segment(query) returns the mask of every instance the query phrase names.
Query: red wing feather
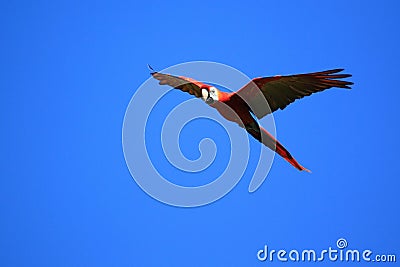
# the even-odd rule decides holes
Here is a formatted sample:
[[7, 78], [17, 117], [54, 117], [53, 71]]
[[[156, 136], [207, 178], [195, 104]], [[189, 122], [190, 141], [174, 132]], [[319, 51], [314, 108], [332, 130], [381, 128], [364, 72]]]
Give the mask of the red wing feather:
[[[279, 109], [283, 109], [288, 105], [296, 100], [320, 91], [335, 87], [342, 88], [351, 89], [352, 82], [344, 81], [339, 79], [351, 77], [351, 74], [337, 74], [344, 69], [334, 69], [332, 70], [303, 74], [294, 75], [256, 78], [242, 88], [236, 93], [245, 99], [252, 108], [256, 116], [260, 118]], [[263, 106], [258, 98], [260, 98], [260, 91], [268, 103], [269, 107]]]
[[179, 77], [168, 74], [158, 73], [159, 72], [154, 72], [150, 74], [156, 79], [159, 80], [159, 84], [162, 85], [168, 85], [174, 88], [179, 89], [181, 90], [197, 97], [202, 97], [201, 88], [207, 87], [207, 85], [191, 78], [180, 76]]

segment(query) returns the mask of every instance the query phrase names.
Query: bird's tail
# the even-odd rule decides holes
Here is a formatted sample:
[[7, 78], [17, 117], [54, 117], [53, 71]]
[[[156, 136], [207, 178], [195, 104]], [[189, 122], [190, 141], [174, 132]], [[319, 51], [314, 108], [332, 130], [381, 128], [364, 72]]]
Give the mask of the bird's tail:
[[292, 165], [296, 168], [301, 171], [304, 171], [311, 172], [311, 171], [299, 164], [291, 155], [282, 144], [278, 141], [268, 132], [263, 128], [261, 126], [260, 128], [262, 135], [262, 143], [269, 148], [273, 150], [277, 153]]

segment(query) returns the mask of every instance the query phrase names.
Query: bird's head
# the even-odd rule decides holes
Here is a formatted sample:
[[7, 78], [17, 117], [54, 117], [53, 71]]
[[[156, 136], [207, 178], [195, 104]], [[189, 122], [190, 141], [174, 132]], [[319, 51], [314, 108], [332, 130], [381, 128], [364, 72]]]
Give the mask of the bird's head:
[[202, 98], [205, 102], [205, 103], [209, 104], [213, 104], [215, 102], [219, 100], [218, 95], [218, 89], [213, 86], [209, 86], [205, 87], [202, 87], [201, 90], [202, 94]]

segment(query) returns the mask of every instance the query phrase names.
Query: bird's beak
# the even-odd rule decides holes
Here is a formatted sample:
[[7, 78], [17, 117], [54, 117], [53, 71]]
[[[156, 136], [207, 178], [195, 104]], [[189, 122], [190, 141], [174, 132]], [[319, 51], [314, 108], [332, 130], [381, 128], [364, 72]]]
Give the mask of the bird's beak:
[[210, 95], [208, 90], [206, 89], [202, 89], [201, 93], [202, 91], [202, 98], [206, 103], [209, 97], [210, 99]]

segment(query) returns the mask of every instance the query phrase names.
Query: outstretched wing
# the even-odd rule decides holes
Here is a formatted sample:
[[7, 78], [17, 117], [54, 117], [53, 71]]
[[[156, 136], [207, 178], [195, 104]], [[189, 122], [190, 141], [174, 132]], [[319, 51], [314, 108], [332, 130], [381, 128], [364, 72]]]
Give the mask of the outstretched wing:
[[159, 84], [162, 85], [168, 85], [174, 88], [179, 89], [181, 90], [197, 97], [201, 97], [202, 95], [201, 90], [202, 86], [203, 88], [208, 86], [207, 85], [193, 79], [181, 76], [177, 77], [169, 74], [165, 74], [157, 72], [152, 72], [151, 74], [155, 79], [159, 80]]
[[[279, 109], [283, 109], [288, 105], [296, 100], [312, 94], [318, 92], [334, 87], [351, 89], [352, 82], [338, 80], [341, 79], [351, 77], [351, 74], [336, 74], [344, 70], [342, 69], [334, 69], [332, 70], [303, 74], [294, 75], [256, 78], [247, 84], [236, 93], [248, 102], [256, 116], [260, 118]], [[270, 107], [266, 107], [266, 103], [260, 100], [260, 90]]]

